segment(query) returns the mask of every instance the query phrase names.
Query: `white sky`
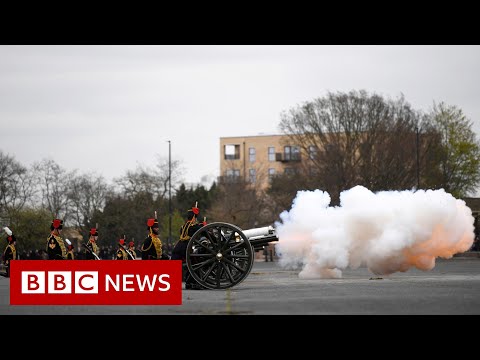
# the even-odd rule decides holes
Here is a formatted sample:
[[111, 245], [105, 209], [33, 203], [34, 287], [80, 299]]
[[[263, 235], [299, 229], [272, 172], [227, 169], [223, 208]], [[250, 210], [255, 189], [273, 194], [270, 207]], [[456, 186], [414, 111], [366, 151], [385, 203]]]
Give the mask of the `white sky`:
[[187, 170], [183, 179], [189, 183], [199, 183], [202, 178], [212, 181], [219, 173], [219, 137], [267, 134], [279, 134], [278, 126], [281, 112], [324, 95], [329, 91], [365, 90], [396, 99], [402, 92], [415, 109], [429, 111], [434, 101], [459, 106], [474, 124], [475, 133], [480, 134], [480, 46], [248, 46], [97, 46], [0, 46], [0, 148], [25, 166], [49, 157], [68, 170], [78, 169], [82, 173], [94, 172], [102, 175], [109, 181], [135, 169], [137, 165], [155, 166], [158, 156], [168, 159], [168, 139], [172, 145], [172, 159], [182, 161]]

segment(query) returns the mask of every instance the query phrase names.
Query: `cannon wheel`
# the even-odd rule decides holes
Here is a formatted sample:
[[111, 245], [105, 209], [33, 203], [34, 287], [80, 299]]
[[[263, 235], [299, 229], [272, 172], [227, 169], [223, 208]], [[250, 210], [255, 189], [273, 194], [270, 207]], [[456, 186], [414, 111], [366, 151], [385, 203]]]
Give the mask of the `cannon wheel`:
[[231, 224], [219, 222], [215, 222], [204, 226], [196, 232], [191, 238], [187, 246], [186, 261], [187, 267], [194, 280], [205, 288], [214, 289], [226, 289], [238, 284], [244, 280], [250, 272], [254, 261], [254, 250], [246, 236], [239, 227]]

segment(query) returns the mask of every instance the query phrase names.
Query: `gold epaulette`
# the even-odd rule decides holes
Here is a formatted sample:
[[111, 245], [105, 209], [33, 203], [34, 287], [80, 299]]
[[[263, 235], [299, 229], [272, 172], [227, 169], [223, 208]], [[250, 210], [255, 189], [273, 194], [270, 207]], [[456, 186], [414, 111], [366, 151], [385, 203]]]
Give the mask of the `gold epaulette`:
[[162, 244], [161, 239], [152, 234], [151, 239], [152, 237], [152, 242], [155, 247], [156, 252], [157, 256], [157, 259], [160, 259], [162, 255], [163, 250], [162, 249]]
[[4, 256], [6, 256], [7, 249], [9, 249], [10, 248], [12, 252], [12, 257], [13, 255], [12, 259], [16, 259], [16, 249], [14, 245], [13, 244], [9, 244], [9, 246], [8, 244], [4, 251]]
[[[125, 249], [119, 248], [117, 252], [117, 255], [119, 250], [120, 251], [122, 255], [122, 260], [128, 260], [128, 254], [127, 254]], [[118, 257], [118, 255], [116, 256]]]
[[190, 237], [188, 234], [189, 228], [194, 225], [198, 223], [192, 219], [192, 220], [186, 222], [182, 227], [182, 229], [180, 237], [180, 241], [186, 241], [190, 239]]
[[[151, 247], [153, 243], [153, 241], [151, 241], [150, 244], [147, 249], [144, 248], [144, 244], [142, 244], [141, 251], [143, 252], [147, 252]], [[150, 235], [149, 237], [151, 238]]]

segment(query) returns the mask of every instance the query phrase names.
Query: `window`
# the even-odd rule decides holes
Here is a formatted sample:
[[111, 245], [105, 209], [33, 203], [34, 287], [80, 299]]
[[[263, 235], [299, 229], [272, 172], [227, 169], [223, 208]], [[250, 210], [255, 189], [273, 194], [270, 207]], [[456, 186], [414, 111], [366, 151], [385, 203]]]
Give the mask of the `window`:
[[256, 155], [256, 151], [255, 148], [249, 148], [249, 161], [251, 162], [255, 162]]
[[284, 161], [289, 161], [296, 160], [296, 161], [300, 160], [300, 150], [298, 146], [285, 146], [284, 149]]
[[269, 168], [268, 171], [268, 177], [271, 182], [272, 179], [275, 175], [275, 169], [273, 168]]
[[240, 145], [225, 145], [224, 148], [225, 155], [224, 158], [226, 160], [231, 160], [240, 159]]
[[240, 177], [240, 170], [238, 169], [230, 169], [226, 170], [226, 176], [230, 178], [235, 178]]
[[249, 169], [249, 180], [251, 183], [255, 183], [256, 181], [256, 170], [254, 169]]
[[317, 147], [315, 146], [310, 145], [308, 149], [309, 155], [309, 159], [314, 160], [316, 158], [317, 154]]
[[297, 146], [292, 146], [292, 160], [300, 160], [300, 148]]
[[268, 147], [268, 161], [274, 161], [276, 160], [275, 155], [275, 148], [273, 147]]

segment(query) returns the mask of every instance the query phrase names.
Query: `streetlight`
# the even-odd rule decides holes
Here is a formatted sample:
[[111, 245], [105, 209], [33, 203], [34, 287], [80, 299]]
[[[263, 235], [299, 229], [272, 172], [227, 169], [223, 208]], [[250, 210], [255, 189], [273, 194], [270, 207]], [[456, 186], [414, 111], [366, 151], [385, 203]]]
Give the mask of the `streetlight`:
[[419, 169], [420, 171], [419, 164], [419, 131], [418, 126], [415, 127], [416, 135], [416, 169], [417, 187], [417, 191], [420, 187], [420, 180]]
[[171, 194], [171, 142], [172, 141], [168, 140], [169, 146], [169, 235], [167, 241], [167, 254], [170, 254], [170, 242], [172, 235], [172, 215]]

